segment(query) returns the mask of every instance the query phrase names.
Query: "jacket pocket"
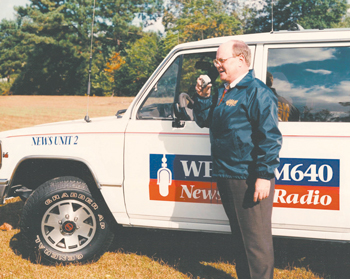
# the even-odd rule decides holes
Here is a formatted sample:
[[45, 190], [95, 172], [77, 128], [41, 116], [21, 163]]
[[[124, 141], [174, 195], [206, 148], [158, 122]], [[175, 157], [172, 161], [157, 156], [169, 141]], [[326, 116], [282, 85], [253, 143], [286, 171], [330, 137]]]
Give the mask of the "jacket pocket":
[[224, 134], [217, 138], [213, 139], [212, 146], [212, 155], [219, 159], [223, 160], [224, 161], [230, 165], [234, 162], [235, 162], [239, 159], [241, 159], [242, 154], [240, 149], [239, 146], [243, 144], [241, 140], [239, 138], [234, 131], [230, 131], [230, 132]]

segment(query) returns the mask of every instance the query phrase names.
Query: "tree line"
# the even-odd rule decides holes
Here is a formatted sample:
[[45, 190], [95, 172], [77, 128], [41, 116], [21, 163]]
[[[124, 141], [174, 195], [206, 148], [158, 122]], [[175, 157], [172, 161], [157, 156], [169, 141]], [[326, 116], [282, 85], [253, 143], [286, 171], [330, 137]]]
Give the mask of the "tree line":
[[[267, 32], [274, 30], [286, 30], [298, 24], [307, 29], [350, 27], [350, 17], [347, 13], [349, 6], [346, 0], [255, 0], [248, 1], [228, 0], [134, 0], [96, 0], [94, 10], [94, 0], [31, 0], [29, 5], [16, 7], [16, 20], [4, 20], [0, 21], [0, 74], [2, 78], [0, 85], [0, 94], [37, 95], [85, 95], [87, 90], [90, 50], [92, 41], [91, 94], [97, 95], [134, 96], [166, 55], [174, 46], [180, 43], [205, 39], [215, 37], [248, 33]], [[165, 29], [165, 33], [144, 31], [148, 26], [161, 17]], [[272, 11], [274, 16], [273, 25], [271, 19]]]

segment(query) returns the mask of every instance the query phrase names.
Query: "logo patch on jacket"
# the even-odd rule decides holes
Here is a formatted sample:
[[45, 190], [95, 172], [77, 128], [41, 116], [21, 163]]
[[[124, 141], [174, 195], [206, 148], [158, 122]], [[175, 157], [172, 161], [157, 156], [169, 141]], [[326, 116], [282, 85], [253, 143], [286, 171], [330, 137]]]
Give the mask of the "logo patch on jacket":
[[236, 105], [238, 101], [239, 100], [235, 100], [231, 99], [227, 101], [226, 100], [226, 105], [229, 106], [236, 106]]

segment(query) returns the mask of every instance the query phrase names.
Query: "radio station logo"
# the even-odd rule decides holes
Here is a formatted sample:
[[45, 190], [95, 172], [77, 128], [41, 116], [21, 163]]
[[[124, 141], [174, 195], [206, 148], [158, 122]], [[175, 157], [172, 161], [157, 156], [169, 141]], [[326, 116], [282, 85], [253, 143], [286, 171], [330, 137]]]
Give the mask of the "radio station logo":
[[274, 200], [274, 207], [283, 207], [302, 208], [317, 209], [340, 210], [339, 195], [339, 160], [331, 159], [307, 159], [281, 158], [279, 167], [275, 172], [276, 182]]
[[[297, 208], [339, 210], [339, 160], [331, 159], [309, 159], [281, 158], [280, 166], [275, 172], [276, 181], [275, 185], [274, 202], [274, 207]], [[150, 179], [149, 186], [150, 200], [165, 201], [199, 203], [208, 203], [221, 204], [221, 198], [215, 182], [212, 178], [212, 162], [210, 156], [190, 155], [150, 154]]]
[[220, 195], [216, 187], [216, 182], [212, 182], [211, 171], [211, 166], [212, 164], [210, 156], [155, 154], [150, 154], [150, 181], [149, 185], [150, 197], [151, 200], [183, 202], [200, 203], [221, 203]]

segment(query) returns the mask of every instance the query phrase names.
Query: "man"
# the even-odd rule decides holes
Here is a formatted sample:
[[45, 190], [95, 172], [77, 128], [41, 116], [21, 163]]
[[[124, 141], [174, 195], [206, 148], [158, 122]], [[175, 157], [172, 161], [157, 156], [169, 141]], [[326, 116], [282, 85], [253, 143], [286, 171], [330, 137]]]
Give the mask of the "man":
[[282, 139], [278, 126], [277, 105], [277, 98], [266, 85], [254, 77], [253, 70], [249, 71], [251, 56], [248, 46], [243, 41], [230, 41], [221, 45], [218, 49], [214, 63], [220, 75], [220, 79], [226, 82], [225, 88], [219, 89], [216, 97], [211, 95], [211, 84], [204, 88], [201, 87], [201, 75], [198, 79], [196, 87], [197, 94], [194, 98], [194, 116], [197, 123], [200, 127], [210, 127], [211, 150], [213, 163], [213, 177], [215, 177], [225, 211], [229, 219], [231, 228], [235, 243], [234, 251], [235, 253], [237, 274], [240, 279], [251, 278], [261, 279], [266, 278], [273, 278], [274, 260], [271, 226], [271, 220], [274, 186], [274, 171], [279, 165], [279, 155]]

